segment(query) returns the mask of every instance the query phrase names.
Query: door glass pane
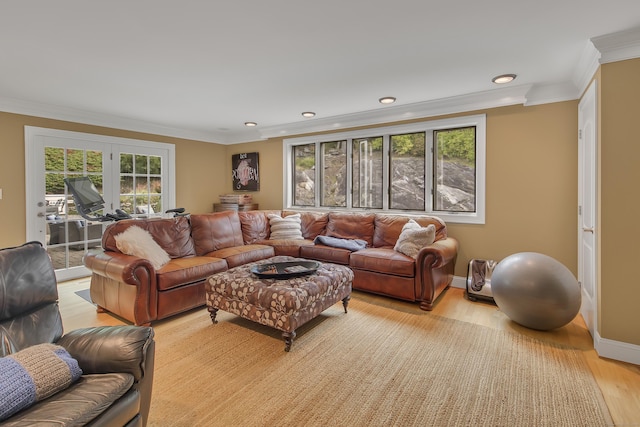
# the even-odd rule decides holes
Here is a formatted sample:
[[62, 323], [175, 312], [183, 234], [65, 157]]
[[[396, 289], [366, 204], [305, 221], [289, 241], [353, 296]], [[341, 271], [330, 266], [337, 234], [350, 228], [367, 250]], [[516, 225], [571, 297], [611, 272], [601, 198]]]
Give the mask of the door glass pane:
[[162, 168], [161, 157], [157, 156], [149, 156], [149, 173], [155, 175], [161, 175], [162, 171]]
[[293, 179], [294, 185], [293, 204], [296, 206], [315, 206], [315, 144], [309, 144], [305, 145], [293, 146], [293, 154], [295, 175]]
[[390, 135], [391, 152], [390, 161], [390, 208], [406, 210], [425, 210], [425, 148], [426, 134], [422, 132], [408, 134]]
[[475, 127], [462, 128], [434, 131], [434, 167], [435, 171], [434, 190], [434, 211], [475, 212], [476, 208], [475, 197], [476, 175], [476, 161], [475, 156], [476, 148]]
[[133, 173], [133, 154], [122, 153], [120, 156], [120, 172], [124, 174], [129, 174]]
[[151, 214], [159, 214], [163, 212], [162, 179], [162, 158], [158, 156], [142, 155], [130, 153], [120, 153], [120, 159], [121, 163], [120, 170], [120, 208], [129, 214], [141, 216], [147, 216]]
[[[83, 266], [82, 257], [87, 249], [100, 246], [104, 223], [84, 218], [79, 214], [72, 196], [65, 185], [63, 179], [84, 176], [88, 176], [102, 195], [103, 190], [102, 179], [102, 152], [97, 150], [86, 151], [81, 149], [67, 149], [56, 147], [45, 147], [45, 175], [46, 233], [46, 246], [54, 267], [57, 270]], [[103, 211], [97, 211], [92, 214], [97, 217], [102, 215]]]
[[347, 173], [346, 161], [347, 145], [347, 141], [334, 141], [320, 144], [322, 167], [323, 167], [322, 180], [321, 205], [328, 207], [342, 207], [346, 206], [346, 195]]
[[352, 142], [352, 206], [359, 208], [374, 208], [381, 209], [383, 206], [383, 137], [375, 137], [371, 138], [355, 139]]

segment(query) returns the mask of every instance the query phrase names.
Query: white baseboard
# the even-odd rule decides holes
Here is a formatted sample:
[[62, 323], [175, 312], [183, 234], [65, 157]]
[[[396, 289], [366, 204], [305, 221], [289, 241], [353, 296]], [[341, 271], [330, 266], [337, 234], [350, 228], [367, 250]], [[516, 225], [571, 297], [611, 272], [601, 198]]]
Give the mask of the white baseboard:
[[[640, 365], [640, 346], [636, 345], [603, 338], [596, 331], [596, 336], [594, 340], [594, 347], [598, 355], [602, 357], [633, 364]], [[450, 287], [466, 289], [466, 277], [454, 276]]]
[[599, 356], [624, 362], [640, 365], [640, 346], [623, 342], [602, 338], [598, 332], [596, 332], [596, 336], [594, 340], [594, 347]]
[[457, 288], [466, 289], [466, 282], [467, 278], [466, 277], [454, 276], [452, 282], [450, 286], [453, 287]]

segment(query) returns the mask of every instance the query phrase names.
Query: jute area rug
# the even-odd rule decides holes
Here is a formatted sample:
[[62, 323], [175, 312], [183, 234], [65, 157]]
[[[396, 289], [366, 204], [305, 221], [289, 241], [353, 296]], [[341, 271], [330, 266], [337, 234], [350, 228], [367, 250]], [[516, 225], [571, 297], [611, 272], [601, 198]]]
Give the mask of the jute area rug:
[[213, 326], [205, 309], [160, 322], [155, 326], [157, 347], [154, 386], [149, 424], [153, 426], [529, 426], [605, 426], [613, 424], [598, 387], [579, 351], [517, 334], [436, 316], [405, 305], [379, 305], [353, 297], [346, 315], [340, 303], [300, 329], [290, 352], [286, 352], [279, 332], [222, 312], [218, 314], [219, 323]]

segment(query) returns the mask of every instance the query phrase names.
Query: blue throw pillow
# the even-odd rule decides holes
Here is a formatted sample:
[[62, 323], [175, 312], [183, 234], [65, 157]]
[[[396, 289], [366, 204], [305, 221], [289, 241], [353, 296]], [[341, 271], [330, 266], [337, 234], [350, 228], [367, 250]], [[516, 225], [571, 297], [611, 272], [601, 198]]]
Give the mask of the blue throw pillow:
[[82, 376], [82, 371], [78, 364], [63, 347], [52, 344], [39, 344], [22, 350], [14, 354], [0, 358], [0, 421], [5, 419], [41, 400], [45, 399], [66, 388]]

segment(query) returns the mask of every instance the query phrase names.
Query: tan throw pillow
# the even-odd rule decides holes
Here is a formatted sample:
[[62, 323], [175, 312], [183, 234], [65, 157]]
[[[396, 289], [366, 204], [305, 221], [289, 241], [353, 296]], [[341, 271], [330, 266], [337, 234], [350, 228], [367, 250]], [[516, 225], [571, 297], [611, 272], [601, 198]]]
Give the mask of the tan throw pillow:
[[121, 233], [114, 236], [118, 250], [124, 254], [131, 255], [149, 260], [156, 270], [161, 268], [171, 259], [166, 251], [161, 247], [157, 243], [149, 232], [137, 226], [131, 226]]
[[301, 229], [301, 217], [299, 213], [297, 214], [290, 215], [283, 218], [275, 214], [269, 214], [268, 217], [270, 221], [270, 240], [303, 240]]
[[431, 244], [435, 241], [435, 227], [432, 223], [426, 227], [421, 227], [417, 222], [411, 219], [404, 226], [394, 248], [397, 251], [411, 257], [416, 258], [422, 248]]

